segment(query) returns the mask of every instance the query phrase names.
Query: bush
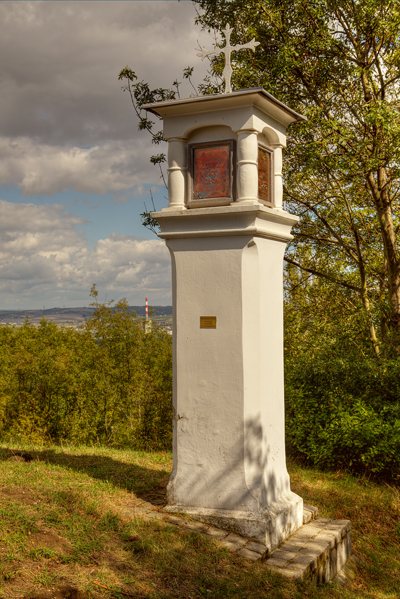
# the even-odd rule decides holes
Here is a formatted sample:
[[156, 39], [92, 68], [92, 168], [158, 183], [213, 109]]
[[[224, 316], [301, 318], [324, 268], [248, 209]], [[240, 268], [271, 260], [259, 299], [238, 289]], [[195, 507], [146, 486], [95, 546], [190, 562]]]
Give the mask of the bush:
[[48, 443], [101, 444], [138, 449], [170, 449], [172, 442], [172, 387], [171, 336], [157, 328], [145, 335], [142, 324], [129, 310], [125, 301], [120, 301], [114, 307], [98, 304], [93, 316], [82, 330], [67, 329], [45, 321], [38, 327], [28, 323], [19, 328], [3, 326], [0, 330], [0, 435], [3, 440], [15, 440]]
[[377, 360], [367, 354], [356, 354], [341, 345], [339, 349], [329, 337], [329, 345], [319, 345], [317, 352], [296, 353], [296, 359], [288, 352], [286, 363], [286, 427], [288, 451], [293, 455], [300, 456], [310, 464], [329, 469], [341, 468], [357, 473], [382, 477], [394, 481], [400, 481], [400, 363], [392, 360]]

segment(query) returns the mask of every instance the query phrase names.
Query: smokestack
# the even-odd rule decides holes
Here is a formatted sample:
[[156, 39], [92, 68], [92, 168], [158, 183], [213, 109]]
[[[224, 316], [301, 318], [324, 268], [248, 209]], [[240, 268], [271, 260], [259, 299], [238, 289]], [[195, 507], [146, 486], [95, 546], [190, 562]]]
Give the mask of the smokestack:
[[148, 297], [146, 297], [145, 300], [145, 318], [146, 322], [148, 321], [149, 317], [149, 310], [148, 301]]

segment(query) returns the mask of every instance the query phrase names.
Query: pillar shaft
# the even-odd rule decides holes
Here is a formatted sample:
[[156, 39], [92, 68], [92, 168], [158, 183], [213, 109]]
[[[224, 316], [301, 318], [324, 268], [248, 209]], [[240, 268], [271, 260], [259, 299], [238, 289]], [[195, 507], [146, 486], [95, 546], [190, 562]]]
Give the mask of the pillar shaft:
[[239, 130], [237, 133], [237, 201], [242, 202], [251, 203], [258, 202], [258, 149], [257, 132], [254, 130]]
[[285, 457], [283, 362], [283, 297], [282, 266], [284, 249], [291, 238], [290, 229], [296, 219], [283, 212], [277, 215], [274, 209], [248, 203], [217, 208], [213, 207], [194, 211], [157, 213], [161, 228], [161, 237], [165, 238], [171, 254], [173, 267], [173, 302], [175, 307], [174, 358], [174, 470], [168, 486], [168, 510], [186, 513], [244, 535], [260, 539], [271, 550], [302, 525], [303, 507], [301, 498], [291, 492]]
[[185, 140], [181, 138], [171, 138], [168, 142], [168, 179], [169, 201], [169, 209], [185, 209], [186, 177], [187, 165]]
[[276, 208], [282, 208], [283, 192], [282, 167], [282, 145], [277, 144], [273, 146], [273, 203]]

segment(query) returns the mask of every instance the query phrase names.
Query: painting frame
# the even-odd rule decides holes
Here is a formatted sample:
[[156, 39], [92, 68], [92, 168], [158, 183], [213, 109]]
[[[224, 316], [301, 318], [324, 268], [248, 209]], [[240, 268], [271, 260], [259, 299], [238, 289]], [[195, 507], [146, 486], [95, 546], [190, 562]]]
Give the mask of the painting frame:
[[274, 180], [273, 157], [273, 150], [263, 144], [258, 144], [258, 200], [269, 207], [274, 207], [274, 186], [273, 188]]
[[235, 200], [235, 154], [236, 148], [234, 140], [228, 139], [202, 143], [193, 143], [188, 145], [189, 161], [189, 191], [187, 204], [189, 208], [228, 205]]

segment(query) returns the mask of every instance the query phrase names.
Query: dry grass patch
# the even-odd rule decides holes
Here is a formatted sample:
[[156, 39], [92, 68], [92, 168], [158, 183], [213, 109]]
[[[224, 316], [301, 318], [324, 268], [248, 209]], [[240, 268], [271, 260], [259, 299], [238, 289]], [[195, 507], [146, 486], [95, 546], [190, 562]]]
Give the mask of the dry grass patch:
[[323, 516], [353, 519], [355, 555], [354, 577], [345, 588], [335, 584], [318, 589], [311, 584], [296, 584], [269, 573], [262, 562], [253, 563], [231, 554], [211, 538], [146, 516], [146, 510], [157, 510], [165, 499], [165, 489], [171, 466], [171, 456], [167, 453], [150, 453], [88, 448], [25, 448], [33, 460], [15, 460], [9, 448], [3, 447], [0, 452], [0, 596], [4, 599], [123, 599], [127, 597], [156, 599], [239, 598], [245, 599], [346, 598], [395, 599], [397, 590], [397, 576], [392, 569], [398, 567], [399, 531], [394, 524], [399, 515], [399, 496], [395, 489], [362, 481], [340, 474], [326, 474], [292, 465], [293, 488], [309, 502], [318, 505]]

